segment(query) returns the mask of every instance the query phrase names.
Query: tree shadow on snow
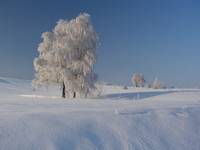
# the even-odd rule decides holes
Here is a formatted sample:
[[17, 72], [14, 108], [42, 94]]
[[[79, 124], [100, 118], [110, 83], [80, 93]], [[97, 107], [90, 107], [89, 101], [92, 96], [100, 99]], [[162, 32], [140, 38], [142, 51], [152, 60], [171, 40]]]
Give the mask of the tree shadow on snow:
[[147, 98], [156, 96], [164, 94], [172, 93], [174, 91], [156, 91], [158, 92], [154, 91], [153, 92], [151, 91], [147, 92], [139, 92], [119, 93], [109, 94], [101, 96], [100, 98], [104, 98], [114, 100], [112, 99], [117, 100], [123, 99], [132, 100], [137, 100]]
[[4, 83], [9, 84], [10, 82], [6, 80], [0, 78], [0, 83]]

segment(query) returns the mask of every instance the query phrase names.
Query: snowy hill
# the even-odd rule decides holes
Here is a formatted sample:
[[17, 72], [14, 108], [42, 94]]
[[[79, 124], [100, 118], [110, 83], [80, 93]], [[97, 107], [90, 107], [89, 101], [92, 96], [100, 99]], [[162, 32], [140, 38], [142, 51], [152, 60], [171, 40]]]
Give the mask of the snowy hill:
[[95, 99], [73, 100], [64, 99], [60, 98], [60, 88], [52, 87], [48, 89], [44, 88], [34, 91], [32, 89], [29, 81], [0, 77], [0, 150], [34, 150], [38, 149], [47, 150], [71, 150], [75, 149], [88, 150], [101, 149], [112, 150], [139, 150], [144, 149], [161, 150], [200, 150], [200, 90], [186, 89], [161, 90], [143, 89], [142, 88], [136, 89], [130, 87], [126, 90], [119, 86], [103, 86], [103, 92], [101, 97]]

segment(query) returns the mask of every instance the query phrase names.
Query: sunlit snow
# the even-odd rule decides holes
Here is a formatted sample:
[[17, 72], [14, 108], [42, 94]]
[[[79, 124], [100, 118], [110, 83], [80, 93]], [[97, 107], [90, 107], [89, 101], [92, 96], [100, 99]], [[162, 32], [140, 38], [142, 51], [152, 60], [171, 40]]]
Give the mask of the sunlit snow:
[[31, 86], [31, 82], [22, 80], [7, 78], [0, 78], [0, 149], [5, 150], [36, 150], [34, 149], [51, 150], [81, 149], [90, 150], [99, 149], [118, 150], [142, 150], [140, 149], [172, 150], [176, 149], [185, 150], [200, 150], [200, 90], [196, 89], [173, 89], [159, 90], [129, 87], [127, 91], [120, 86], [111, 86], [103, 85], [102, 90], [102, 94], [99, 98], [83, 99], [64, 99], [60, 98], [61, 90], [59, 87], [50, 87], [33, 90]]

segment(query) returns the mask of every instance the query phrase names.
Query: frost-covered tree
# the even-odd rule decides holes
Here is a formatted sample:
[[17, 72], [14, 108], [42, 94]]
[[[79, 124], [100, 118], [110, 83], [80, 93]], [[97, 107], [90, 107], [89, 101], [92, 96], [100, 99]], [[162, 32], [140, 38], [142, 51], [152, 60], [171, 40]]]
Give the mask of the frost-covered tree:
[[98, 37], [92, 26], [90, 19], [90, 14], [84, 13], [73, 19], [69, 21], [65, 20], [59, 20], [56, 25], [54, 29], [50, 32], [43, 32], [42, 37], [43, 41], [39, 45], [38, 49], [39, 55], [38, 57], [34, 59], [34, 67], [36, 72], [35, 77], [36, 77], [33, 81], [34, 86], [35, 85], [50, 84], [54, 83], [58, 83], [62, 85], [62, 97], [67, 97], [71, 98], [80, 97], [86, 97], [91, 90], [95, 88], [94, 84], [96, 80], [96, 75], [93, 71], [93, 66], [96, 61], [96, 50], [98, 43]]
[[160, 89], [164, 88], [163, 84], [157, 79], [159, 78], [155, 78], [153, 82], [150, 87], [156, 89]]
[[143, 74], [139, 73], [135, 73], [134, 75], [133, 73], [132, 82], [135, 87], [143, 87], [145, 82], [145, 80]]

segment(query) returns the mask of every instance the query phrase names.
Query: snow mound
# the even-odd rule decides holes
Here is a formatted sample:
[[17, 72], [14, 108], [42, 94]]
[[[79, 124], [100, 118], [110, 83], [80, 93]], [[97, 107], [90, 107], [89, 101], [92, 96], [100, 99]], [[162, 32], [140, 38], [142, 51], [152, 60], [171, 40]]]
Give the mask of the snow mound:
[[102, 96], [97, 99], [63, 99], [59, 97], [60, 88], [50, 87], [47, 89], [42, 88], [35, 91], [30, 87], [30, 82], [21, 80], [0, 78], [10, 83], [0, 82], [0, 149], [5, 150], [33, 150], [37, 149], [48, 150], [63, 150], [67, 149], [72, 150], [89, 150], [100, 149], [119, 150], [138, 150], [142, 149], [155, 150], [186, 150], [190, 149], [195, 150], [200, 150], [200, 90], [189, 89], [163, 90], [141, 89], [129, 88], [125, 91], [122, 87], [116, 86], [104, 86]]

